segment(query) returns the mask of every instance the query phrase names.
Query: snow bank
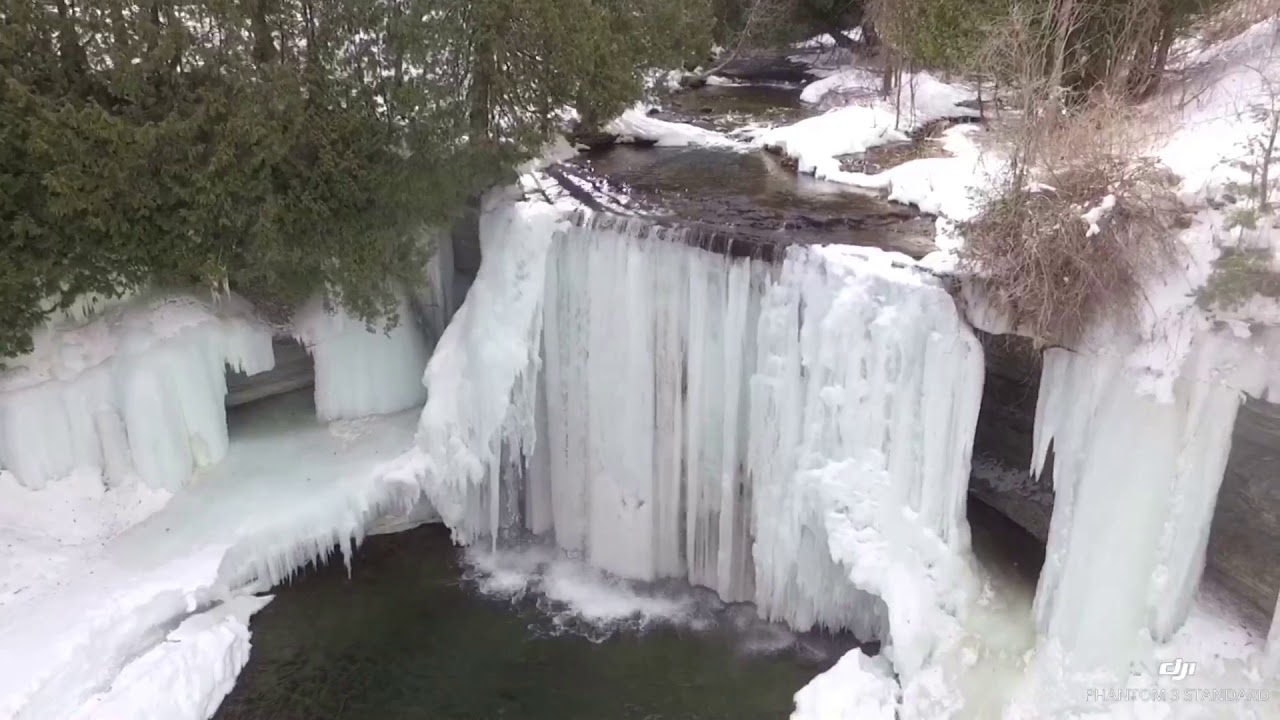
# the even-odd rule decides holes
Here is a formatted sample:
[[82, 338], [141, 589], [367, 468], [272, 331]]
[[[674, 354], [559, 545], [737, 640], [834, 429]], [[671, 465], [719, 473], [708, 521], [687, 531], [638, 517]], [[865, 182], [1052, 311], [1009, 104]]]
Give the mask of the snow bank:
[[246, 614], [236, 612], [237, 621], [215, 615], [185, 624], [193, 614], [234, 596], [248, 583], [277, 584], [308, 564], [340, 551], [348, 562], [355, 547], [378, 516], [411, 510], [422, 493], [418, 484], [397, 479], [404, 447], [411, 445], [416, 412], [363, 419], [360, 433], [345, 424], [335, 429], [317, 424], [309, 397], [296, 393], [265, 401], [235, 426], [228, 456], [198, 483], [183, 487], [158, 513], [107, 543], [64, 562], [56, 576], [28, 587], [0, 605], [0, 636], [4, 637], [4, 652], [0, 654], [0, 717], [22, 720], [73, 716], [86, 701], [85, 717], [137, 717], [138, 704], [155, 707], [154, 717], [183, 717], [215, 707], [247, 655]]
[[850, 104], [787, 126], [755, 132], [755, 142], [764, 147], [776, 149], [798, 161], [798, 171], [836, 182], [850, 182], [860, 174], [841, 171], [838, 156], [860, 153], [877, 146], [910, 140], [909, 133], [931, 122], [945, 118], [977, 116], [977, 111], [960, 104], [977, 97], [969, 88], [943, 82], [925, 72], [905, 76], [900, 108], [880, 97], [878, 91], [879, 78], [863, 68], [852, 68], [816, 82], [805, 89], [803, 97], [807, 102], [818, 102], [836, 92], [849, 98]]
[[271, 331], [253, 319], [248, 306], [233, 297], [211, 304], [187, 296], [138, 301], [111, 309], [84, 326], [52, 328], [36, 332], [34, 352], [12, 361], [0, 377], [0, 465], [28, 487], [37, 488], [70, 474], [76, 467], [102, 470], [110, 484], [124, 483], [136, 476], [154, 488], [176, 489], [188, 481], [194, 470], [214, 464], [227, 452], [227, 433], [224, 403], [227, 365], [250, 375], [272, 368]]
[[1177, 125], [1157, 151], [1159, 159], [1182, 178], [1183, 200], [1194, 205], [1220, 195], [1230, 182], [1247, 188], [1253, 178], [1243, 164], [1256, 163], [1256, 150], [1249, 145], [1265, 137], [1265, 110], [1272, 107], [1271, 85], [1280, 74], [1280, 51], [1276, 51], [1275, 38], [1280, 29], [1280, 18], [1271, 18], [1220, 44], [1189, 53], [1180, 65], [1186, 76], [1182, 83], [1169, 85], [1153, 105], [1173, 118]]
[[371, 325], [350, 316], [340, 308], [327, 309], [318, 297], [305, 305], [294, 320], [294, 334], [315, 359], [315, 398], [317, 417], [326, 421], [396, 412], [423, 404], [427, 396], [422, 377], [430, 352], [427, 339], [407, 301], [401, 301], [396, 326], [388, 331], [376, 323]]
[[249, 659], [250, 635], [248, 624], [250, 617], [270, 601], [271, 597], [239, 596], [208, 611], [187, 617], [159, 644], [125, 666], [106, 690], [91, 697], [71, 716], [73, 720], [205, 720], [212, 716], [225, 696], [230, 692], [240, 671]]
[[626, 143], [645, 142], [654, 143], [660, 147], [674, 147], [701, 146], [740, 149], [746, 146], [721, 133], [697, 127], [689, 124], [666, 121], [650, 116], [645, 106], [638, 106], [626, 111], [603, 128], [604, 132], [617, 136], [619, 141]]

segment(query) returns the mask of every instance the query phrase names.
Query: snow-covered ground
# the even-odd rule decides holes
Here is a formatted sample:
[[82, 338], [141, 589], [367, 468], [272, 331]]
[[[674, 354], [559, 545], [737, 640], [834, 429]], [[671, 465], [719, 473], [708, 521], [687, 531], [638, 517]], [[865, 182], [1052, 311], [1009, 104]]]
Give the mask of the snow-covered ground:
[[697, 127], [686, 123], [673, 122], [650, 116], [646, 106], [640, 105], [626, 111], [604, 127], [604, 131], [617, 136], [619, 142], [628, 143], [644, 142], [653, 144], [659, 147], [681, 147], [696, 146], [713, 147], [734, 150], [748, 149], [744, 143], [733, 139], [722, 133]]

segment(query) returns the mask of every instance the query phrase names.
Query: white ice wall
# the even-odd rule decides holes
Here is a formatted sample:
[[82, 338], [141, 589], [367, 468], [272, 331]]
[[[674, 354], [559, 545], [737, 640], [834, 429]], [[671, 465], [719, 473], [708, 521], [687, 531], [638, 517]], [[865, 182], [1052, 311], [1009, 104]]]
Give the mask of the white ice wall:
[[232, 297], [210, 304], [187, 296], [140, 300], [112, 308], [86, 325], [39, 330], [32, 354], [8, 362], [9, 368], [0, 375], [0, 465], [29, 487], [38, 488], [81, 467], [102, 468], [109, 482], [120, 483], [136, 475], [155, 488], [176, 488], [188, 481], [194, 469], [216, 463], [227, 451], [227, 432], [224, 403], [227, 365], [251, 375], [272, 368], [271, 331], [254, 320], [246, 304]]
[[529, 474], [527, 525], [536, 532], [551, 529], [562, 548], [582, 553], [596, 566], [628, 578], [647, 580], [677, 576], [716, 590], [727, 600], [749, 600], [753, 593], [750, 527], [751, 494], [745, 471], [747, 382], [753, 367], [756, 321], [769, 270], [764, 263], [716, 255], [686, 245], [687, 231], [656, 228], [644, 222], [600, 217], [567, 228], [556, 241], [548, 264], [542, 341], [544, 417], [538, 427], [539, 455]]

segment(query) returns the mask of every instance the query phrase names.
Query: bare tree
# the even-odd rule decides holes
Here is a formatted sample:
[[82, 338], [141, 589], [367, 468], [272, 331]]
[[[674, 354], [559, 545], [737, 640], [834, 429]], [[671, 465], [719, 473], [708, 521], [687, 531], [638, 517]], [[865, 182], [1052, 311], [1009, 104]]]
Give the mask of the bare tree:
[[792, 0], [750, 0], [745, 11], [742, 27], [734, 33], [730, 40], [728, 49], [718, 57], [716, 63], [709, 68], [685, 77], [681, 83], [687, 86], [699, 86], [705, 83], [709, 77], [718, 73], [739, 57], [742, 53], [761, 42], [763, 38], [778, 28], [790, 14], [792, 9]]

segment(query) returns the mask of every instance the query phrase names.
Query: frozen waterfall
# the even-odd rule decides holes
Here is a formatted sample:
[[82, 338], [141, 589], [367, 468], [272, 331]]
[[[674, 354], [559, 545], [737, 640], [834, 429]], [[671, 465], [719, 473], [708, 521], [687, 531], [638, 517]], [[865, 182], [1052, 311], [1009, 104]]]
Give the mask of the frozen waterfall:
[[465, 304], [447, 331], [427, 371], [429, 394], [417, 442], [424, 488], [460, 541], [497, 543], [504, 533], [532, 531], [611, 573], [637, 580], [679, 577], [716, 590], [726, 601], [754, 600], [763, 615], [801, 627], [843, 628], [890, 641], [890, 655], [904, 672], [922, 666], [944, 619], [957, 612], [969, 587], [968, 530], [964, 514], [970, 451], [983, 380], [982, 351], [941, 284], [894, 254], [859, 248], [789, 248], [782, 266], [704, 251], [694, 231], [604, 215], [563, 216], [543, 205], [499, 203], [482, 217], [483, 264]]
[[1052, 455], [1055, 501], [1046, 558], [1035, 600], [1036, 621], [1049, 650], [1076, 671], [1102, 670], [1123, 676], [1131, 663], [1148, 655], [1153, 642], [1167, 642], [1187, 619], [1204, 567], [1210, 527], [1228, 459], [1237, 412], [1246, 393], [1264, 397], [1276, 374], [1266, 357], [1247, 340], [1206, 331], [1197, 334], [1166, 398], [1144, 392], [1143, 378], [1124, 353], [1078, 353], [1059, 348], [1046, 351], [1037, 407], [1032, 473], [1041, 474]]
[[[763, 613], [797, 626], [849, 627], [871, 636], [893, 638], [887, 652], [901, 674], [920, 669], [969, 589], [968, 528], [965, 513], [971, 451], [984, 377], [983, 352], [948, 295], [933, 278], [895, 262], [895, 255], [872, 250], [839, 246], [789, 251], [779, 282], [768, 295], [760, 321], [758, 370], [752, 381], [749, 463], [756, 501], [757, 603]], [[883, 601], [867, 602], [866, 592]]]

